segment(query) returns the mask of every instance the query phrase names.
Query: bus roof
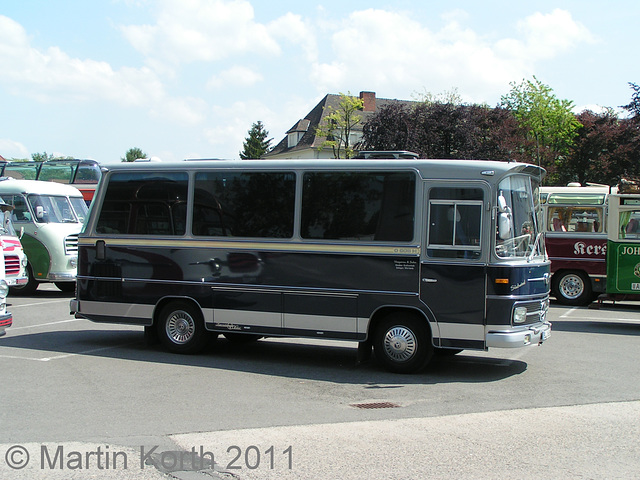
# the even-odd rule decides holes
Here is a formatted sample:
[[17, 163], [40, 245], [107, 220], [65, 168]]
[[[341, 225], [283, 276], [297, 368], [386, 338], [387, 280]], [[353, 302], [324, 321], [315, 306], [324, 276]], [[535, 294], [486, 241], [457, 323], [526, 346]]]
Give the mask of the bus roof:
[[589, 185], [585, 186], [545, 186], [541, 187], [541, 191], [548, 193], [572, 193], [583, 192], [589, 194], [607, 193], [611, 193], [611, 190], [615, 187], [611, 187], [604, 185]]
[[76, 188], [68, 184], [35, 180], [18, 180], [5, 177], [0, 179], [0, 194], [13, 194], [17, 193], [32, 194], [63, 195], [73, 197], [82, 196], [81, 192]]
[[117, 164], [101, 165], [107, 171], [137, 170], [146, 171], [150, 170], [161, 171], [216, 169], [239, 170], [340, 170], [375, 170], [386, 171], [395, 169], [408, 170], [417, 170], [423, 178], [454, 179], [474, 179], [495, 177], [500, 178], [507, 173], [523, 173], [544, 179], [547, 171], [534, 165], [522, 163], [479, 160], [415, 159], [291, 159], [265, 160], [228, 160], [189, 159], [180, 162], [146, 163], [125, 162]]
[[586, 186], [574, 185], [566, 186], [552, 187], [544, 186], [540, 188], [540, 192], [542, 203], [552, 204], [573, 205], [601, 205], [605, 203], [608, 194], [616, 192], [615, 188], [602, 185], [590, 185]]

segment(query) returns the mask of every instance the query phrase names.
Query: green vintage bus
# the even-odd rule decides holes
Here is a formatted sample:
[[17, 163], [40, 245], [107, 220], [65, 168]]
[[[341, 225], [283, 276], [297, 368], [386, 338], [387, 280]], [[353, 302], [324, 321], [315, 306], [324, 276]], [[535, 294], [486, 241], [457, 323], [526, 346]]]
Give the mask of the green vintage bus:
[[28, 295], [34, 293], [40, 282], [54, 282], [57, 287], [63, 291], [74, 292], [77, 269], [77, 248], [78, 236], [88, 211], [86, 204], [79, 190], [69, 185], [33, 180], [16, 180], [12, 178], [1, 178], [0, 183], [0, 198], [13, 207], [11, 211], [11, 220], [17, 231], [21, 232], [21, 242], [28, 259], [26, 271], [28, 280], [25, 284], [11, 286], [11, 293], [19, 295]]
[[618, 187], [618, 193], [609, 195], [608, 234], [607, 253], [607, 294], [611, 297], [622, 295], [640, 295], [640, 184], [629, 183], [623, 181]]

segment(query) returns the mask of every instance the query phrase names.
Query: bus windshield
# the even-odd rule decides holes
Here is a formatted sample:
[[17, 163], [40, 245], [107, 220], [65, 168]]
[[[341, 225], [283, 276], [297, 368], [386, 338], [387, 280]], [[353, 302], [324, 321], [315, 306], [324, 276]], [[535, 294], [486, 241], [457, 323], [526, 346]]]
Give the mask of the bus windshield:
[[37, 223], [82, 223], [86, 215], [87, 209], [82, 197], [78, 197], [78, 201], [71, 202], [69, 198], [65, 196], [43, 195], [29, 195], [28, 200]]
[[539, 230], [540, 209], [539, 196], [539, 183], [532, 178], [525, 176], [510, 176], [500, 182], [498, 190], [498, 205], [495, 254], [501, 258], [524, 257], [531, 257], [544, 254], [544, 248], [542, 234]]

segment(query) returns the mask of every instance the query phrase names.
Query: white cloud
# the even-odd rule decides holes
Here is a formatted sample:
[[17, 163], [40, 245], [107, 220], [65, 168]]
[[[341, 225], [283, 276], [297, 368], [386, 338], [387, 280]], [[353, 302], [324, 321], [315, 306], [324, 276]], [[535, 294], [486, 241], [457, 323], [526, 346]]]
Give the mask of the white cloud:
[[14, 158], [30, 158], [30, 154], [27, 148], [21, 143], [8, 139], [0, 139], [0, 151], [3, 157], [8, 160]]
[[156, 113], [160, 112], [175, 121], [187, 123], [194, 123], [202, 120], [204, 109], [200, 101], [182, 98], [171, 98], [167, 93], [161, 80], [154, 71], [147, 67], [138, 68], [124, 67], [115, 71], [109, 63], [90, 59], [83, 60], [71, 57], [56, 46], [42, 51], [31, 46], [27, 33], [21, 25], [9, 18], [0, 15], [0, 63], [3, 67], [3, 73], [0, 77], [0, 84], [4, 84], [11, 93], [31, 98], [41, 102], [59, 102], [76, 103], [108, 101], [126, 107], [137, 107], [152, 109]]
[[132, 46], [150, 59], [176, 65], [198, 61], [217, 61], [245, 53], [265, 55], [278, 55], [281, 49], [269, 32], [265, 25], [255, 22], [253, 8], [249, 2], [244, 0], [164, 0], [159, 3], [156, 21], [154, 25], [130, 25], [121, 27], [122, 33]]
[[[270, 118], [273, 118], [273, 113], [265, 104], [260, 101], [237, 101], [227, 107], [217, 106], [213, 106], [213, 112], [212, 119], [217, 119], [217, 122], [204, 130], [204, 134], [209, 144], [215, 146], [237, 145], [237, 152], [242, 149], [242, 144], [247, 135], [252, 124], [259, 120], [268, 125]], [[236, 152], [235, 158], [239, 157]]]
[[239, 66], [234, 66], [216, 75], [212, 76], [207, 83], [207, 89], [215, 89], [230, 85], [235, 86], [240, 86], [244, 87], [251, 86], [263, 80], [263, 76], [262, 75], [247, 67]]
[[535, 73], [536, 62], [566, 53], [581, 43], [593, 41], [593, 37], [583, 25], [574, 21], [569, 13], [558, 9], [547, 15], [536, 13], [518, 23], [520, 38], [490, 39], [463, 25], [466, 17], [462, 11], [455, 11], [443, 16], [446, 23], [439, 31], [433, 31], [419, 23], [406, 14], [374, 9], [352, 12], [331, 37], [331, 60], [313, 63], [310, 79], [319, 91], [330, 92], [344, 91], [349, 88], [382, 91], [415, 91], [425, 89], [435, 94], [456, 87], [474, 101], [486, 101], [488, 96], [497, 97], [510, 82], [531, 76]]
[[87, 101], [99, 99], [118, 102], [123, 105], [132, 106], [142, 105], [164, 95], [162, 86], [151, 70], [146, 68], [138, 69], [126, 68], [116, 71], [107, 63], [89, 59], [83, 60], [71, 57], [57, 47], [51, 47], [42, 51], [31, 46], [24, 28], [16, 22], [4, 16], [0, 16], [0, 63], [3, 67], [0, 83], [4, 84], [14, 93], [18, 93], [42, 101]]
[[149, 106], [149, 112], [152, 117], [163, 119], [169, 119], [169, 123], [178, 123], [186, 125], [198, 125], [205, 121], [207, 117], [207, 102], [198, 98], [173, 98], [167, 97], [156, 103]]
[[317, 60], [318, 56], [318, 49], [316, 35], [311, 25], [300, 16], [292, 13], [288, 13], [270, 23], [267, 28], [270, 34], [278, 38], [282, 38], [294, 45], [300, 46], [305, 53], [307, 61], [313, 62]]
[[562, 53], [569, 51], [579, 43], [590, 43], [594, 41], [594, 37], [585, 26], [573, 20], [570, 12], [556, 8], [551, 14], [536, 13], [519, 22], [517, 27], [524, 34], [526, 51], [536, 59], [552, 58]]

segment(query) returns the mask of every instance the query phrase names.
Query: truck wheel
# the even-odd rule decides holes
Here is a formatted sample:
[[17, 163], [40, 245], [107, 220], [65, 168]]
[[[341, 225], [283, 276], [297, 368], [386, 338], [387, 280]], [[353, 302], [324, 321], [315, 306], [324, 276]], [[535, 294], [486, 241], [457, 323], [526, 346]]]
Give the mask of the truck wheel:
[[158, 336], [163, 345], [171, 352], [188, 354], [200, 352], [207, 343], [207, 337], [201, 312], [192, 303], [183, 301], [174, 301], [163, 308], [160, 313], [157, 324]]
[[552, 287], [553, 293], [556, 298], [561, 304], [573, 306], [588, 305], [592, 300], [592, 292], [590, 280], [587, 275], [579, 271], [563, 271], [554, 275]]
[[415, 316], [404, 313], [395, 313], [384, 318], [376, 328], [373, 341], [376, 358], [389, 370], [396, 373], [416, 373], [423, 369], [432, 358], [434, 352], [429, 328], [425, 320], [420, 320]]
[[10, 294], [18, 296], [28, 296], [34, 294], [38, 287], [39, 283], [35, 278], [32, 271], [31, 265], [27, 263], [27, 266], [25, 270], [27, 275], [28, 280], [26, 284], [14, 286], [10, 287]]

